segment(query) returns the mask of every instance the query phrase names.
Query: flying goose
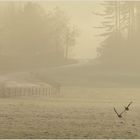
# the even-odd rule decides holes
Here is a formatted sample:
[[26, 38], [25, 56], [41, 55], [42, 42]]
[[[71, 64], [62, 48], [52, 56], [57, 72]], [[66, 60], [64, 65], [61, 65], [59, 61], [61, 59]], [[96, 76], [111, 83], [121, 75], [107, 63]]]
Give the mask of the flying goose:
[[133, 102], [132, 101], [126, 106], [124, 106], [125, 110], [128, 111], [129, 111], [129, 107]]
[[116, 113], [119, 118], [122, 118], [122, 115], [126, 110], [123, 111], [119, 114], [114, 107], [115, 114]]

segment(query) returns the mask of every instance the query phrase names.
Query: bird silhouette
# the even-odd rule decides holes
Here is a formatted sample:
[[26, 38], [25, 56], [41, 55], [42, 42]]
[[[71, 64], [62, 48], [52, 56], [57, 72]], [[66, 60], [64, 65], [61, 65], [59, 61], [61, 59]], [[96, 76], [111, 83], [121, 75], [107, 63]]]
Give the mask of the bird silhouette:
[[126, 110], [123, 111], [119, 114], [115, 108], [114, 109], [115, 112], [119, 118], [122, 118], [122, 115]]
[[134, 102], [130, 102], [127, 106], [124, 106], [125, 110], [128, 111], [129, 111], [129, 106]]

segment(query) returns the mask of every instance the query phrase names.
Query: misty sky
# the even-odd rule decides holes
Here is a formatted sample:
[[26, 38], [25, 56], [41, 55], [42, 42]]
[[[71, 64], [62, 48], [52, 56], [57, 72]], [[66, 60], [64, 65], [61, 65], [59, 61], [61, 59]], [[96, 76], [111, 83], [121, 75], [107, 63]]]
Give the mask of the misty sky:
[[75, 25], [79, 29], [80, 33], [80, 35], [77, 41], [77, 43], [73, 51], [73, 57], [80, 58], [92, 58], [96, 57], [96, 48], [99, 47], [101, 39], [100, 38], [95, 36], [98, 32], [97, 29], [94, 29], [93, 26], [98, 26], [96, 25], [100, 23], [100, 21], [99, 17], [95, 16], [92, 12], [98, 10], [100, 8], [97, 1], [45, 1], [40, 3], [46, 10], [50, 10], [56, 7], [57, 7], [66, 12], [66, 13], [71, 20], [71, 23]]

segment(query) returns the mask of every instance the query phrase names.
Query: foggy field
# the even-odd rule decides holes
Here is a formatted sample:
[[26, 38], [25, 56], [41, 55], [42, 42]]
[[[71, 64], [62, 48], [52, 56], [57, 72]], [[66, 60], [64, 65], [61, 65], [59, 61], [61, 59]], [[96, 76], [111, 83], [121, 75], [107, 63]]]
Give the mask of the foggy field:
[[[140, 138], [140, 1], [134, 0], [127, 1], [113, 0], [88, 1], [68, 0], [63, 0], [53, 1], [49, 0], [40, 1], [27, 0], [25, 1], [0, 1], [0, 139], [12, 138], [15, 139], [33, 139], [65, 138], [82, 139], [86, 138], [115, 139], [127, 139]], [[133, 102], [128, 112], [129, 103]]]
[[[140, 89], [130, 89], [104, 88], [100, 89], [94, 88], [79, 88], [65, 87], [67, 88], [62, 88], [61, 93], [58, 97], [48, 97], [22, 97], [0, 98], [0, 138], [130, 138], [140, 138], [140, 102], [139, 104], [140, 96]], [[125, 113], [122, 119], [117, 118], [116, 114], [114, 113], [113, 108], [114, 106], [120, 113], [123, 109], [123, 105], [127, 105], [130, 100], [134, 102], [130, 108], [129, 112]]]

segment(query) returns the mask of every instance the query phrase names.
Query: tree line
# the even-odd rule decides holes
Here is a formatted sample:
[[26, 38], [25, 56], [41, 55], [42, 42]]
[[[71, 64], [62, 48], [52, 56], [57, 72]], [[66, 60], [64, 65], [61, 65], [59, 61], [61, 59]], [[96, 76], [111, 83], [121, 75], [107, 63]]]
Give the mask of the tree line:
[[106, 1], [99, 3], [101, 4], [103, 8], [103, 12], [99, 13], [100, 12], [93, 12], [98, 16], [99, 16], [103, 17], [102, 24], [102, 25], [98, 27], [94, 27], [97, 28], [101, 29], [105, 32], [99, 35], [105, 38], [103, 42], [102, 41], [101, 46], [97, 51], [99, 55], [97, 59], [102, 66], [110, 68], [129, 70], [138, 70], [139, 72], [140, 66], [139, 62], [140, 56], [140, 6], [140, 2], [138, 1], [122, 1], [119, 0], [115, 1]]
[[68, 56], [70, 52], [70, 48], [74, 46], [76, 42], [76, 38], [78, 34], [77, 29], [73, 26], [71, 26], [69, 19], [61, 9], [55, 7], [53, 11], [47, 11], [43, 9], [40, 4], [33, 2], [21, 2], [20, 4], [16, 2], [7, 2], [3, 4], [3, 8], [0, 12], [0, 62], [2, 66], [6, 68], [23, 67], [45, 66], [48, 65], [55, 65], [67, 63], [69, 60]]

